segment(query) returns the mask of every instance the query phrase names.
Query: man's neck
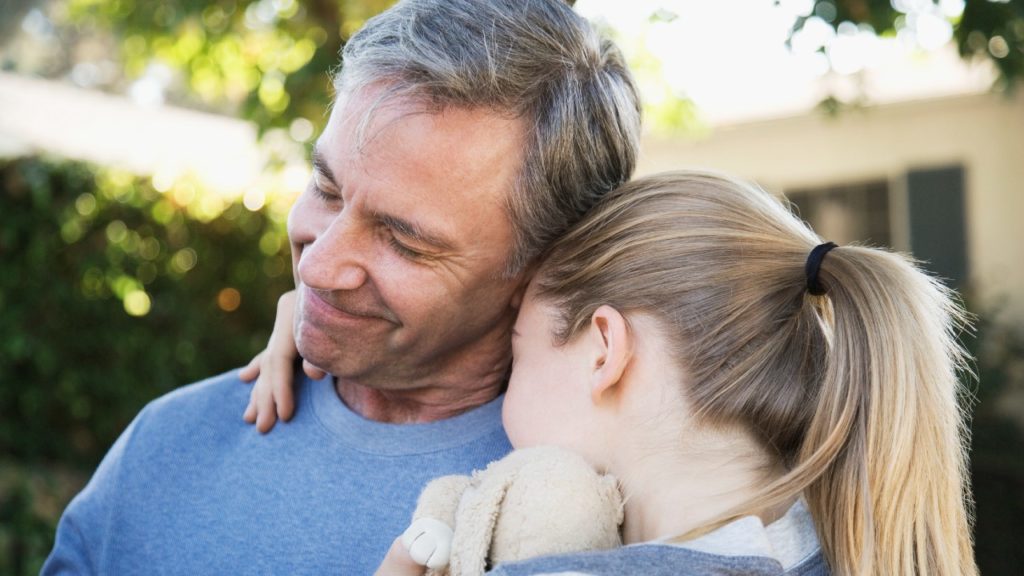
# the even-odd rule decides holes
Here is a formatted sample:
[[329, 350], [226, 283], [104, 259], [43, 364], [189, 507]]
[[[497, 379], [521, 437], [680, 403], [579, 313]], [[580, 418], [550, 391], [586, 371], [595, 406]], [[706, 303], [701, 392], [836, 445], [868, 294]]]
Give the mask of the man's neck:
[[352, 410], [367, 419], [380, 422], [402, 424], [431, 422], [450, 418], [490, 402], [503, 391], [505, 378], [503, 374], [500, 378], [489, 378], [480, 381], [474, 386], [428, 386], [420, 388], [398, 390], [380, 389], [364, 385], [352, 380], [335, 378], [335, 388], [340, 399]]
[[468, 344], [457, 347], [447, 353], [434, 357], [425, 365], [409, 367], [403, 372], [395, 372], [393, 365], [367, 374], [335, 377], [335, 389], [340, 399], [353, 411], [367, 419], [379, 422], [401, 424], [431, 422], [450, 418], [478, 407], [497, 398], [506, 389], [511, 363], [511, 327], [515, 320], [515, 310], [510, 308], [507, 314], [492, 326], [489, 331]]

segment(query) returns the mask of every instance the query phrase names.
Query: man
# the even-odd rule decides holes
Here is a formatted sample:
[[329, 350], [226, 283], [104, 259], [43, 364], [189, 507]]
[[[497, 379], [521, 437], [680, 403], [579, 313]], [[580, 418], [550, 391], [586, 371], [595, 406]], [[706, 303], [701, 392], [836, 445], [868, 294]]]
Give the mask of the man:
[[256, 435], [239, 417], [250, 393], [233, 372], [180, 389], [148, 405], [117, 441], [88, 485], [66, 510], [44, 573], [371, 573], [407, 522], [421, 487], [432, 477], [480, 468], [510, 450], [500, 423], [501, 394], [510, 362], [509, 333], [532, 260], [604, 193], [629, 178], [635, 162], [639, 127], [638, 98], [618, 51], [558, 0], [409, 0], [372, 20], [346, 44], [333, 112], [313, 154], [315, 173], [288, 219], [297, 292], [296, 338], [302, 356], [332, 377], [297, 384], [297, 415], [269, 436]]

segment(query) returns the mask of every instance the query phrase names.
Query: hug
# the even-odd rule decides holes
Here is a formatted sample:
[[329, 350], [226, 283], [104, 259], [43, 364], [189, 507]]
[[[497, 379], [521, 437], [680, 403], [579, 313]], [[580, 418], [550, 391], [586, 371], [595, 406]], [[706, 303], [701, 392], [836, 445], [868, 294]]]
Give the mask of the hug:
[[[779, 200], [740, 179], [707, 171], [679, 171], [630, 180], [639, 151], [640, 111], [636, 88], [617, 47], [557, 0], [405, 0], [369, 22], [344, 47], [330, 119], [313, 150], [314, 173], [288, 218], [296, 290], [282, 298], [269, 348], [246, 368], [185, 387], [149, 404], [125, 431], [63, 517], [44, 573], [266, 573], [417, 574], [446, 567], [419, 554], [417, 537], [451, 548], [451, 573], [538, 574], [973, 574], [959, 374], [964, 357], [954, 337], [965, 317], [948, 290], [901, 255], [862, 246], [836, 246], [817, 236]], [[475, 475], [453, 505], [459, 514], [506, 459], [542, 446], [565, 450], [601, 479], [614, 479], [614, 542], [459, 568], [456, 559], [467, 533], [448, 517], [404, 539], [422, 489], [438, 477]], [[530, 504], [550, 487], [541, 482], [503, 511], [545, 528], [571, 515], [557, 507]]]

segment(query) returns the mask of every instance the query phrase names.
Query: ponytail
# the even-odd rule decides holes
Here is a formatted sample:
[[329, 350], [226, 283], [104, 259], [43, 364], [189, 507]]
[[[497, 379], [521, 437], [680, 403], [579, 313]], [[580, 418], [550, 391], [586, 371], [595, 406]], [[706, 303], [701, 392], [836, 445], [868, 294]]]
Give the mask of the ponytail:
[[827, 297], [806, 296], [804, 307], [816, 309], [828, 340], [817, 407], [807, 429], [798, 461], [809, 461], [818, 453], [834, 454], [831, 464], [804, 490], [812, 514], [819, 519], [819, 536], [837, 574], [919, 574], [956, 576], [975, 574], [968, 515], [966, 449], [961, 440], [968, 434], [959, 400], [962, 392], [957, 373], [965, 369], [965, 355], [957, 343], [956, 332], [964, 326], [964, 314], [954, 303], [951, 291], [899, 255], [854, 245], [834, 250], [824, 260], [818, 277], [827, 290]]

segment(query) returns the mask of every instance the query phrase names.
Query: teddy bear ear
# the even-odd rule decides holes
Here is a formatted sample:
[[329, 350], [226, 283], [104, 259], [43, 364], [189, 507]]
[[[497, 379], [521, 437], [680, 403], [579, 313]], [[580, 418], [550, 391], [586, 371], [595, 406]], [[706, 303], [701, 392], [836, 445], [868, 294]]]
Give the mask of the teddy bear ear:
[[515, 473], [509, 474], [484, 474], [477, 476], [480, 484], [470, 487], [464, 492], [456, 513], [454, 537], [452, 543], [451, 558], [449, 567], [451, 576], [478, 576], [483, 574], [486, 570], [495, 528], [503, 501], [510, 485], [514, 481]]
[[619, 481], [613, 476], [609, 474], [604, 474], [600, 480], [606, 501], [609, 503], [609, 507], [616, 510], [616, 517], [615, 521], [617, 525], [621, 525], [624, 520], [624, 502]]

